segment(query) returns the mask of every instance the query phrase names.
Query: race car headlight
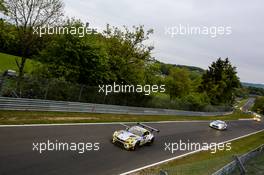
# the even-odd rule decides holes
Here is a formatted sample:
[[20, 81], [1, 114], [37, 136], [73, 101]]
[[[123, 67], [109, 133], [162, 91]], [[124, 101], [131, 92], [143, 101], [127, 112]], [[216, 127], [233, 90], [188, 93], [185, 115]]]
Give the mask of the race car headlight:
[[116, 130], [113, 135], [113, 137], [115, 137], [119, 134], [118, 133]]
[[129, 144], [133, 144], [135, 140], [131, 138], [129, 138], [129, 140], [128, 138], [126, 142]]

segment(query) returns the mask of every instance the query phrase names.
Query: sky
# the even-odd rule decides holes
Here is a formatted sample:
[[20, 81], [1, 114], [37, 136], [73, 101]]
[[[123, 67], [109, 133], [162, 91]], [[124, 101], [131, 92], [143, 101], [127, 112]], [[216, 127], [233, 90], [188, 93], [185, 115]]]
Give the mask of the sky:
[[[100, 0], [64, 0], [66, 16], [78, 18], [85, 22], [89, 22], [91, 27], [95, 27], [101, 29], [105, 29], [106, 24], [121, 27], [124, 25], [131, 27], [134, 25], [144, 25], [146, 29], [154, 29], [154, 33], [149, 40], [148, 44], [154, 45], [153, 56], [158, 60], [167, 63], [194, 66], [200, 67], [206, 69], [214, 61], [219, 57], [224, 58], [228, 57], [231, 61], [233, 65], [237, 67], [238, 75], [243, 82], [258, 83], [264, 84], [264, 47], [264, 25], [263, 21], [264, 15], [264, 1], [258, 0], [252, 0], [248, 1], [244, 0], [180, 0]], [[170, 35], [168, 31], [173, 27], [177, 27], [178, 31], [180, 25], [184, 27], [197, 27], [202, 30], [205, 28], [210, 29], [214, 27], [220, 28], [224, 27], [225, 32], [214, 37], [209, 34], [200, 33], [188, 34], [180, 34]], [[231, 31], [228, 35], [226, 27], [230, 27]]]

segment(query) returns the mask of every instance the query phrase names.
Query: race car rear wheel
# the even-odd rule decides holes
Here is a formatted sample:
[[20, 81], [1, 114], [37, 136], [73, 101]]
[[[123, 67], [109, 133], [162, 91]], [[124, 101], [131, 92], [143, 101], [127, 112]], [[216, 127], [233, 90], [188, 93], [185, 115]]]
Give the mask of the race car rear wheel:
[[153, 144], [154, 140], [154, 138], [152, 138], [148, 143], [147, 145], [149, 145]]

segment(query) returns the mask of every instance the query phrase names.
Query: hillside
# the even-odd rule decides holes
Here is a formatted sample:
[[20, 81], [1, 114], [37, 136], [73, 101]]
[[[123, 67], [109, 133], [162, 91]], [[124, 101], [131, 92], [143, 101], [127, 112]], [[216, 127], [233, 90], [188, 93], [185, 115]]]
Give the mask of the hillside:
[[168, 75], [169, 73], [170, 68], [174, 67], [183, 68], [184, 68], [191, 72], [196, 74], [201, 75], [205, 73], [205, 70], [201, 68], [193, 66], [181, 65], [173, 64], [169, 64], [158, 61], [156, 61], [159, 65], [160, 63], [161, 68], [159, 69], [161, 69], [161, 73], [164, 75]]
[[205, 73], [205, 70], [201, 68], [193, 66], [181, 65], [172, 65], [175, 67], [184, 68], [190, 71], [195, 72], [202, 74]]
[[[15, 59], [18, 58], [18, 59], [20, 58], [12, 55], [1, 53], [0, 54], [0, 73], [2, 73], [6, 70], [10, 69], [13, 70], [18, 71], [18, 67], [17, 67]], [[25, 72], [27, 72], [27, 73], [32, 71], [33, 65], [33, 61], [31, 60], [27, 60], [25, 67]]]
[[256, 84], [252, 83], [242, 82], [242, 85], [245, 87], [249, 87], [262, 88], [264, 89], [264, 84]]

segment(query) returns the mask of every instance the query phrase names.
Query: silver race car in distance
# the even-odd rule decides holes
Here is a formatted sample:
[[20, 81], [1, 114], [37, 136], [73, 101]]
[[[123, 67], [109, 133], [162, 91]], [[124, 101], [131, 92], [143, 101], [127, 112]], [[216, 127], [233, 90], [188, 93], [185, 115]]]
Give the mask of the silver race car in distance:
[[131, 126], [132, 127], [123, 124], [121, 124], [127, 128], [124, 130], [115, 131], [113, 135], [112, 142], [112, 143], [116, 144], [120, 144], [122, 146], [127, 150], [135, 150], [139, 147], [145, 145], [151, 145], [154, 141], [154, 137], [155, 139], [153, 132], [158, 132], [160, 131], [156, 129], [151, 127], [144, 124], [138, 123], [137, 125]]
[[227, 129], [227, 125], [226, 122], [219, 120], [218, 120], [211, 122], [209, 125], [210, 127], [215, 129], [222, 130], [226, 130]]

